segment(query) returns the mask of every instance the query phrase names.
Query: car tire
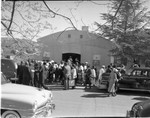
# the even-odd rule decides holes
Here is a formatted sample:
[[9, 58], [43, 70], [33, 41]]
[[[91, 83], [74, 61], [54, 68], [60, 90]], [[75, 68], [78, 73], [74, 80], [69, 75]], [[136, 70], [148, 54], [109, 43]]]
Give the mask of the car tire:
[[9, 111], [4, 111], [2, 114], [1, 118], [10, 118], [10, 116], [13, 116], [17, 118], [21, 118], [19, 114], [17, 112], [8, 110]]

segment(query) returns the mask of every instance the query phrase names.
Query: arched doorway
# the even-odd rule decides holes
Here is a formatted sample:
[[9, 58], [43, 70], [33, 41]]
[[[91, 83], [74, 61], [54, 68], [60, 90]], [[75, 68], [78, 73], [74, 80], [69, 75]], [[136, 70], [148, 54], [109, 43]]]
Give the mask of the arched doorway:
[[62, 56], [62, 60], [67, 61], [69, 58], [71, 56], [73, 60], [73, 63], [75, 63], [76, 58], [79, 62], [80, 64], [81, 56], [82, 55], [75, 53], [63, 53]]

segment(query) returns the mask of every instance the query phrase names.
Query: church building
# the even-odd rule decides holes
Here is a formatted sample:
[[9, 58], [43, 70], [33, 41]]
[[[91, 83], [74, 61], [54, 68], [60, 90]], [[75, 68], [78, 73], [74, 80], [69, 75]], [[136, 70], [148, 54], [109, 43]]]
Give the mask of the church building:
[[66, 61], [69, 57], [72, 57], [73, 61], [75, 61], [75, 59], [78, 59], [80, 63], [84, 63], [87, 62], [91, 65], [89, 66], [95, 66], [100, 67], [103, 65], [109, 65], [109, 64], [114, 62], [114, 59], [110, 51], [115, 45], [110, 41], [96, 34], [92, 33], [89, 32], [87, 26], [83, 26], [82, 29], [83, 30], [70, 30], [59, 32], [52, 34], [48, 35], [38, 39], [37, 42], [40, 44], [42, 44], [43, 48], [39, 57], [36, 57], [36, 59], [43, 60], [53, 60], [56, 62], [60, 63], [61, 59], [62, 60]]

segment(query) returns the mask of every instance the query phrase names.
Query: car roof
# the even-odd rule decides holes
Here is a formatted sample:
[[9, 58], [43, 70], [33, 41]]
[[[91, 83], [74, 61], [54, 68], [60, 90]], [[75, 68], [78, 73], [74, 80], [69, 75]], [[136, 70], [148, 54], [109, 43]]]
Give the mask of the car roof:
[[139, 70], [150, 70], [150, 67], [136, 67], [132, 69], [136, 70], [134, 69]]

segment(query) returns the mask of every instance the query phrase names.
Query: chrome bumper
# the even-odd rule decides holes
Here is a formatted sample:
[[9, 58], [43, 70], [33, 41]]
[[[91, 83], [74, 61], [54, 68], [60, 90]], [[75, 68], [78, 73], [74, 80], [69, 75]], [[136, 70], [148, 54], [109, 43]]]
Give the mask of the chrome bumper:
[[36, 112], [34, 116], [30, 118], [41, 118], [42, 116], [42, 118], [46, 117], [50, 117], [51, 115], [53, 110], [55, 110], [55, 104], [50, 103], [48, 104], [42, 109]]
[[51, 109], [54, 110], [55, 110], [55, 104], [51, 104]]

